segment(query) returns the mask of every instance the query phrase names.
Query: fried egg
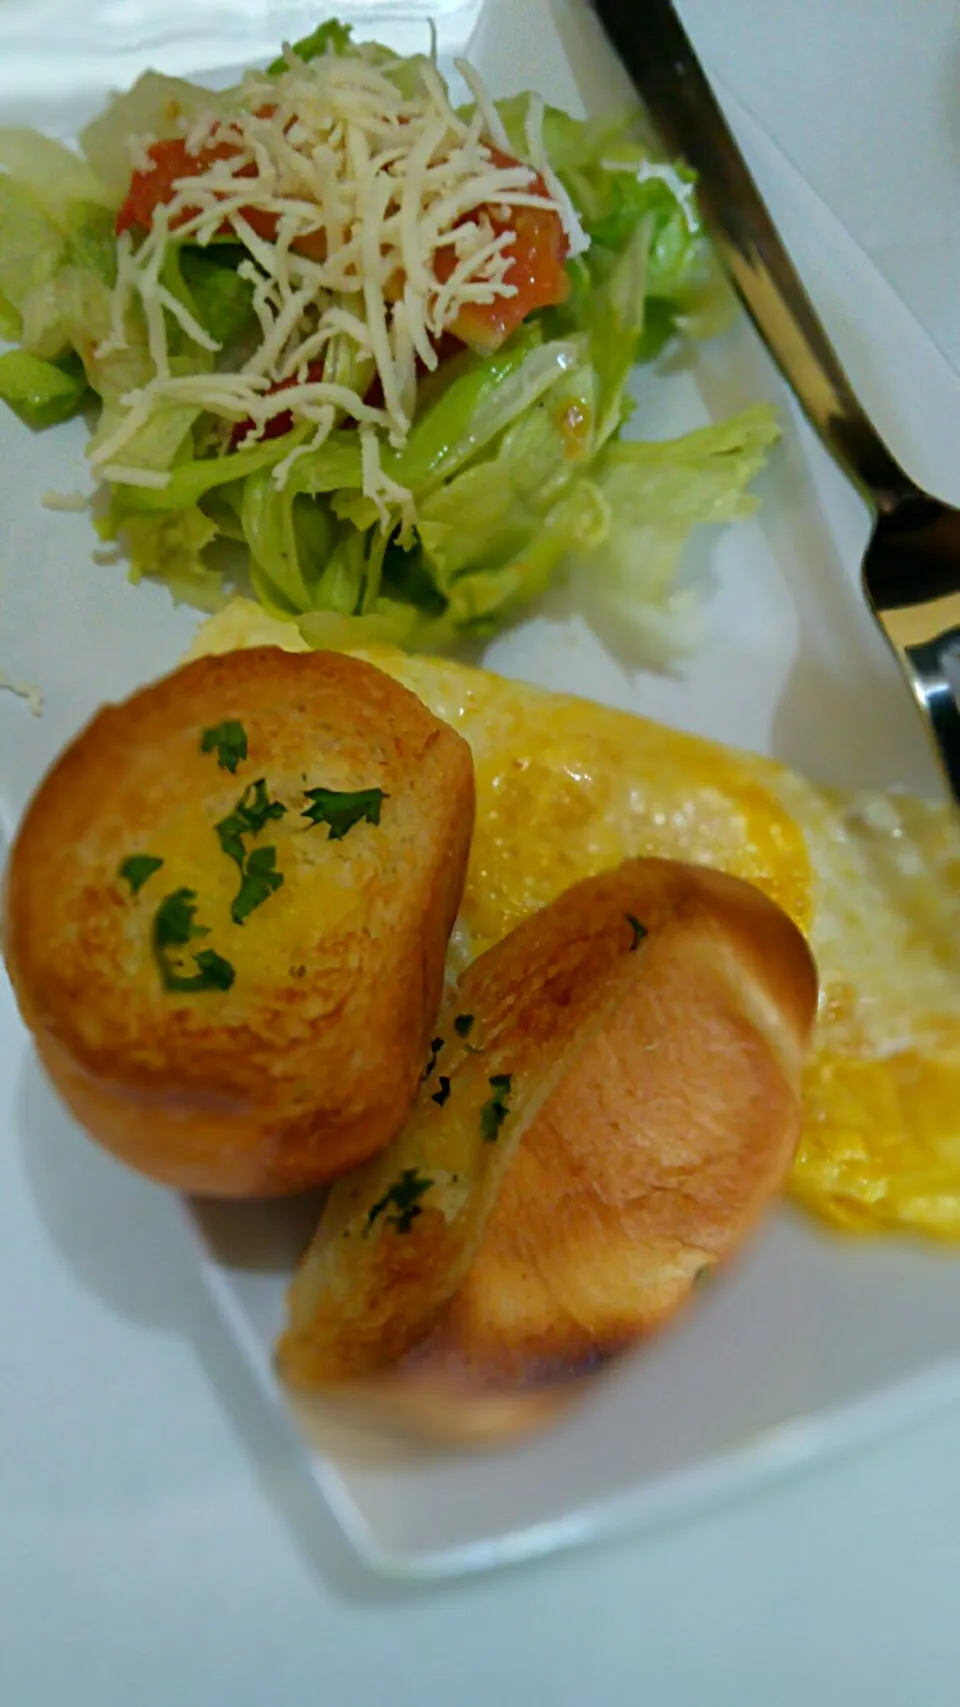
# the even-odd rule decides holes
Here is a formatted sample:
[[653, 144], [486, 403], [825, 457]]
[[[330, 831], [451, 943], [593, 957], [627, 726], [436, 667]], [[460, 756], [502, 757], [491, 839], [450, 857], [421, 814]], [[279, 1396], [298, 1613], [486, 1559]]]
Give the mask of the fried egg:
[[[894, 796], [842, 793], [821, 788], [765, 758], [735, 751], [634, 715], [507, 680], [451, 661], [373, 647], [361, 655], [403, 683], [470, 742], [476, 767], [477, 824], [461, 917], [450, 948], [453, 972], [576, 881], [637, 855], [655, 855], [715, 866], [754, 883], [779, 903], [808, 936], [822, 976], [820, 1009], [805, 1082], [805, 1125], [789, 1188], [798, 1202], [835, 1226], [852, 1231], [899, 1229], [960, 1240], [960, 839], [951, 807]], [[190, 656], [262, 643], [300, 650], [304, 645], [295, 626], [273, 620], [251, 601], [237, 599], [201, 627]]]

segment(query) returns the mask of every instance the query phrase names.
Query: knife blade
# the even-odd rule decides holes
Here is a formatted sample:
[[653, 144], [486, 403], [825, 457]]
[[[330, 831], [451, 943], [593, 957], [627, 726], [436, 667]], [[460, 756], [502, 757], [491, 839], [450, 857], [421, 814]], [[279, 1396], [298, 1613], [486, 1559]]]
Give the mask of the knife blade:
[[671, 0], [592, 0], [593, 9], [670, 153], [682, 156], [698, 175], [697, 196], [704, 223], [743, 302], [784, 375], [832, 455], [881, 512], [899, 501], [910, 484], [866, 417], [796, 271]]

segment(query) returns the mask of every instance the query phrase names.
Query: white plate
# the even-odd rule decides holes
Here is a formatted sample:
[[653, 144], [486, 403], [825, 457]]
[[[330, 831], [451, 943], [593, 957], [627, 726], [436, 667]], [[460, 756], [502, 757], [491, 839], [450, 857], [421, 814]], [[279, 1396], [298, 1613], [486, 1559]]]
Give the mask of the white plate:
[[352, 23], [358, 38], [388, 39], [400, 53], [427, 52], [432, 24], [441, 51], [452, 54], [461, 49], [480, 15], [483, 0], [339, 0], [333, 7], [310, 0], [150, 0], [88, 0], [66, 11], [62, 0], [4, 0], [0, 26], [0, 100], [24, 122], [37, 123], [37, 105], [52, 107], [54, 126], [57, 107], [72, 96], [90, 90], [98, 99], [104, 87], [123, 88], [147, 65], [171, 75], [199, 75], [227, 63], [246, 64], [275, 55], [279, 42], [296, 40], [310, 32], [321, 18], [335, 16]]
[[[960, 1266], [934, 1251], [905, 1244], [842, 1244], [784, 1209], [730, 1278], [718, 1282], [688, 1322], [616, 1371], [557, 1430], [520, 1449], [479, 1458], [374, 1452], [335, 1423], [287, 1406], [269, 1366], [287, 1274], [309, 1228], [309, 1205], [209, 1207], [193, 1212], [208, 1282], [271, 1402], [279, 1406], [346, 1532], [370, 1563], [392, 1572], [427, 1575], [489, 1567], [623, 1527], [671, 1518], [916, 1415], [960, 1391]], [[753, 334], [744, 324], [684, 372], [640, 378], [644, 427], [661, 437], [768, 396], [787, 410], [785, 443], [763, 480], [759, 519], [696, 548], [695, 562], [709, 578], [709, 641], [689, 667], [674, 677], [633, 676], [556, 597], [547, 611], [493, 644], [487, 658], [498, 670], [643, 711], [780, 757], [837, 783], [937, 789], [937, 778], [907, 694], [859, 599], [855, 572], [868, 526], [866, 512], [798, 419]], [[88, 519], [50, 514], [39, 503], [44, 488], [86, 487], [81, 425], [33, 439], [9, 417], [0, 418], [1, 667], [44, 688], [47, 713], [38, 721], [8, 695], [0, 695], [0, 825], [8, 835], [39, 772], [93, 707], [172, 665], [196, 626], [192, 613], [174, 609], [161, 589], [126, 587], [118, 569], [93, 565]], [[952, 459], [960, 416], [960, 382], [860, 251], [734, 102], [729, 110], [796, 257], [868, 407], [912, 473], [958, 500], [960, 478]], [[609, 96], [613, 71], [593, 36], [562, 40], [540, 0], [493, 0], [473, 53], [497, 93], [532, 83], [562, 105]], [[18, 1029], [1, 1040], [0, 1091], [7, 1129], [19, 1120], [15, 1090], [29, 1044]], [[58, 111], [58, 130], [66, 133], [91, 106], [92, 88], [80, 88]]]

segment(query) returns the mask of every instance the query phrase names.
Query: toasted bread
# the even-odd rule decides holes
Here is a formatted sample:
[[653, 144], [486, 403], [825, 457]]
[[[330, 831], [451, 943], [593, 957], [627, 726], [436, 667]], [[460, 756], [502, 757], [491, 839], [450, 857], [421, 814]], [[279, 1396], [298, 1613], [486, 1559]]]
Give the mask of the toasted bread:
[[800, 1128], [800, 1075], [817, 1001], [816, 973], [802, 936], [780, 909], [750, 885], [707, 869], [653, 859], [633, 861], [569, 890], [476, 961], [443, 1006], [435, 1062], [409, 1123], [386, 1152], [333, 1190], [315, 1240], [291, 1289], [288, 1327], [279, 1347], [279, 1367], [294, 1387], [343, 1390], [431, 1436], [494, 1438], [541, 1421], [574, 1395], [585, 1376], [662, 1326], [688, 1298], [698, 1276], [732, 1254], [786, 1178]]
[[[331, 653], [296, 655], [265, 647], [197, 661], [98, 714], [55, 764], [27, 811], [8, 865], [4, 919], [5, 952], [21, 1010], [54, 1083], [79, 1120], [110, 1150], [154, 1178], [190, 1192], [228, 1196], [284, 1193], [324, 1182], [374, 1153], [394, 1136], [411, 1108], [442, 992], [445, 950], [461, 897], [473, 825], [473, 769], [468, 746], [403, 687], [367, 663]], [[186, 891], [203, 937], [165, 949], [157, 933], [160, 903]], [[245, 856], [273, 848], [252, 909], [235, 921]], [[241, 841], [223, 844], [223, 822], [254, 800], [260, 778], [274, 814], [240, 821]], [[206, 733], [231, 720], [242, 728], [248, 756], [221, 749]], [[361, 795], [356, 811], [336, 816], [309, 788]], [[139, 886], [118, 874], [130, 855], [163, 860]], [[183, 906], [172, 935], [183, 937]]]

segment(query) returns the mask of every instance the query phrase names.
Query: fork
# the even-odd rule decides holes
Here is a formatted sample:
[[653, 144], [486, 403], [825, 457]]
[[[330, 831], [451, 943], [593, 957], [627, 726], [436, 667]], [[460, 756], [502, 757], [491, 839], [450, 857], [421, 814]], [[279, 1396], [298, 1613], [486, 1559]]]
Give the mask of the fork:
[[925, 720], [954, 800], [960, 802], [960, 511], [927, 493], [902, 469], [868, 419], [810, 301], [733, 136], [671, 0], [592, 0], [593, 8], [668, 148], [685, 159], [698, 176], [698, 195], [704, 223], [757, 330], [825, 446], [872, 507], [874, 521], [862, 564], [862, 584], [868, 605], [899, 662]]

